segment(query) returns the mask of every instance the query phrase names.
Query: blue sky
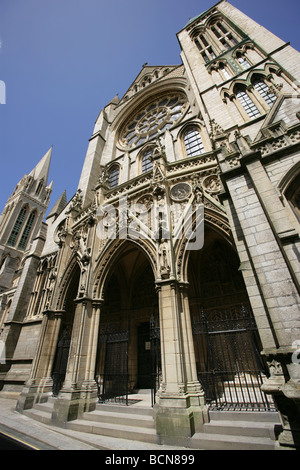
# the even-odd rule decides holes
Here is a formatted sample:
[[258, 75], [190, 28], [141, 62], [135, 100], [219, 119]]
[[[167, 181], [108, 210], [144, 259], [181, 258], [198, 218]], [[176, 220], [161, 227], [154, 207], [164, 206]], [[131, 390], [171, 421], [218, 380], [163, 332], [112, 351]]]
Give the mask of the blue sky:
[[[53, 144], [50, 178], [55, 182], [50, 207], [66, 188], [68, 200], [76, 191], [82, 166], [96, 119], [101, 109], [118, 93], [121, 98], [147, 61], [149, 65], [173, 65], [181, 63], [179, 46], [176, 35], [190, 19], [216, 4], [215, 0], [109, 0], [0, 0], [0, 79], [6, 84], [6, 104], [0, 104], [0, 148], [1, 170], [0, 212], [20, 178], [31, 170]], [[300, 51], [299, 20], [299, 0], [231, 0], [232, 4]]]

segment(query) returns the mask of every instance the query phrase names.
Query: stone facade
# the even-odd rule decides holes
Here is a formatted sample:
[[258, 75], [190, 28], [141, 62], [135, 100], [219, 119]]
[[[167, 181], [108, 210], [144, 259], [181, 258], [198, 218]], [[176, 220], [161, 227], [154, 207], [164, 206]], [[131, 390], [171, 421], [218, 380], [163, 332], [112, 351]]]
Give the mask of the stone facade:
[[[299, 52], [223, 0], [206, 12], [191, 20], [177, 35], [182, 50], [180, 66], [145, 66], [122, 98], [115, 97], [99, 114], [90, 140], [77, 191], [68, 204], [63, 196], [50, 213], [37, 238], [33, 240], [13, 297], [16, 309], [2, 320], [4, 339], [11, 320], [18, 323], [11, 364], [22, 358], [23, 374], [13, 378], [13, 365], [3, 375], [3, 390], [24, 388], [18, 398], [17, 409], [22, 412], [55, 392], [53, 421], [60, 425], [95, 407], [104, 371], [100, 352], [105, 331], [128, 334], [118, 343], [126, 346], [128, 389], [133, 390], [145, 381], [139, 367], [143, 356], [138, 346], [143, 326], [156, 319], [159, 331], [159, 341], [154, 409], [157, 433], [161, 443], [181, 443], [199, 430], [209, 419], [211, 388], [204, 383], [202, 374], [207, 352], [197, 350], [197, 343], [204, 335], [196, 319], [205, 314], [210, 323], [227, 320], [231, 326], [236, 319], [241, 325], [245, 309], [251, 312], [251, 332], [258, 334], [259, 355], [263, 362], [263, 382], [255, 384], [277, 406], [282, 418], [283, 431], [278, 444], [287, 447], [299, 446], [300, 368], [298, 354], [300, 335], [299, 297], [299, 147], [300, 141]], [[242, 377], [237, 371], [217, 383], [226, 389]], [[217, 353], [220, 357], [227, 346], [226, 341]], [[227, 359], [232, 364], [232, 350]]]

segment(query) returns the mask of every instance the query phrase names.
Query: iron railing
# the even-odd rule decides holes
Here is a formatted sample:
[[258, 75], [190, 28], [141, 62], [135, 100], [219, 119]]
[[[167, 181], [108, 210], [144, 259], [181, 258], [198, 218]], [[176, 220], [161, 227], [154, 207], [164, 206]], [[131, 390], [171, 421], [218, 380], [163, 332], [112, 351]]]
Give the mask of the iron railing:
[[120, 330], [118, 326], [110, 325], [106, 325], [103, 331], [100, 331], [99, 340], [98, 362], [97, 369], [98, 372], [95, 378], [98, 389], [98, 397], [100, 403], [111, 401], [128, 405], [128, 390], [129, 386], [128, 361], [128, 348], [129, 330]]
[[250, 306], [241, 305], [219, 310], [202, 310], [200, 314], [192, 317], [192, 327], [197, 365], [198, 378], [205, 392], [207, 402], [211, 409], [228, 410], [238, 410], [275, 411], [274, 403], [261, 389], [267, 370], [262, 360], [259, 336], [253, 315]]
[[152, 407], [154, 406], [156, 399], [155, 401], [156, 394], [159, 388], [161, 377], [161, 357], [160, 336], [160, 332], [159, 321], [158, 316], [153, 315], [150, 319], [150, 331], [151, 353], [152, 368], [151, 381], [151, 401]]

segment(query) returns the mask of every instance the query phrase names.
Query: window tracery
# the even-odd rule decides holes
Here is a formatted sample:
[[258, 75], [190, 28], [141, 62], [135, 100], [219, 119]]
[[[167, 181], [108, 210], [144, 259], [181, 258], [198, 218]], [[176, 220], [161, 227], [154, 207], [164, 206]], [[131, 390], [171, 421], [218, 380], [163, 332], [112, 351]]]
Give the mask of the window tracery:
[[246, 91], [246, 90], [240, 87], [237, 90], [236, 96], [238, 99], [243, 108], [251, 119], [253, 119], [260, 115], [260, 111], [259, 111], [247, 92]]
[[129, 120], [121, 131], [120, 143], [127, 148], [133, 148], [143, 144], [156, 138], [177, 123], [183, 117], [188, 105], [186, 97], [181, 93], [174, 93], [158, 97], [150, 102], [145, 106], [137, 111], [133, 117]]
[[8, 245], [13, 246], [15, 246], [19, 233], [24, 222], [25, 216], [26, 218], [27, 209], [26, 207], [22, 207], [20, 211], [16, 221], [12, 230], [10, 236], [8, 240]]
[[240, 52], [237, 52], [236, 57], [237, 60], [240, 66], [245, 70], [250, 68], [251, 66], [250, 62], [248, 60], [245, 56], [245, 55]]
[[190, 33], [206, 64], [207, 64], [221, 54], [235, 47], [243, 39], [240, 33], [235, 30], [222, 18], [219, 17], [210, 19], [205, 26], [197, 27]]
[[29, 216], [22, 234], [21, 238], [19, 242], [18, 248], [23, 249], [25, 249], [31, 232], [36, 216], [36, 212], [34, 210]]
[[278, 94], [281, 88], [282, 87], [273, 83], [273, 78], [271, 74], [267, 75], [262, 71], [251, 71], [245, 80], [240, 80], [232, 83], [228, 89], [223, 89], [221, 93], [223, 96], [223, 100], [226, 104], [228, 98], [233, 101], [244, 119], [247, 118], [253, 119], [269, 111], [269, 110], [277, 99]]
[[272, 106], [274, 102], [277, 98], [275, 94], [271, 91], [267, 84], [264, 82], [262, 78], [256, 78], [253, 80], [253, 84], [256, 91], [257, 90], [261, 97], [265, 100], [268, 105]]

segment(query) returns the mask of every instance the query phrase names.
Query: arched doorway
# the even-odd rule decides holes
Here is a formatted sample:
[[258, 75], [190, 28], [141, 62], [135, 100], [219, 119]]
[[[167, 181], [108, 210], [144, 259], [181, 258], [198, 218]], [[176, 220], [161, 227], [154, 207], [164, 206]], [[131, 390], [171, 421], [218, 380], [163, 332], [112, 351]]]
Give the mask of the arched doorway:
[[115, 401], [128, 403], [128, 395], [139, 389], [151, 389], [155, 392], [158, 375], [160, 352], [159, 348], [158, 305], [153, 271], [148, 259], [142, 250], [133, 243], [127, 243], [111, 264], [111, 268], [106, 279], [103, 295], [104, 303], [101, 309], [99, 337], [96, 370], [96, 380], [98, 384], [98, 393], [100, 401]]
[[52, 391], [54, 396], [57, 396], [64, 382], [66, 374], [73, 326], [76, 305], [75, 300], [77, 296], [80, 276], [80, 269], [78, 264], [76, 263], [72, 272], [66, 292], [64, 304], [64, 311], [61, 324], [58, 340], [54, 362], [52, 372], [53, 387]]
[[188, 266], [189, 296], [198, 378], [205, 392], [207, 401], [211, 409], [228, 410], [268, 410], [273, 409], [273, 405], [261, 390], [261, 386], [267, 370], [261, 356], [261, 345], [255, 321], [240, 268], [240, 261], [233, 247], [216, 232], [207, 228], [205, 232], [205, 243], [203, 249], [197, 252], [191, 252]]

